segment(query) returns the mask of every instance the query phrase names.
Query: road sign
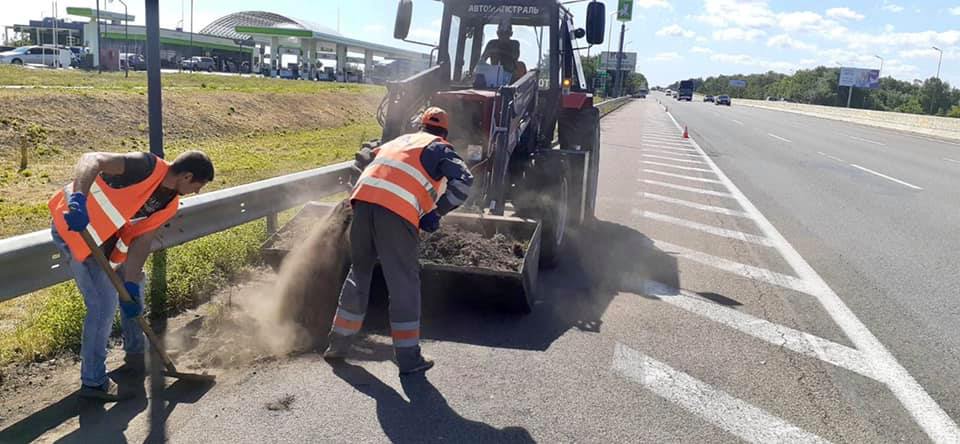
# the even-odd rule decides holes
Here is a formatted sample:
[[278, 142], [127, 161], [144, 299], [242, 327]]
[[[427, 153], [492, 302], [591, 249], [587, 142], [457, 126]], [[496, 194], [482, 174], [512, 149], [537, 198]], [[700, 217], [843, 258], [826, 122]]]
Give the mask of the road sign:
[[873, 69], [849, 68], [841, 68], [839, 79], [839, 86], [851, 86], [859, 88], [878, 89], [880, 86], [879, 77], [880, 73], [879, 70]]
[[[609, 52], [603, 51], [601, 55], [599, 70], [604, 71], [616, 71], [618, 63], [617, 62], [618, 52]], [[623, 60], [620, 69], [623, 71], [635, 71], [637, 62], [637, 53], [633, 52], [623, 52]]]
[[632, 21], [633, 0], [619, 0], [618, 8], [617, 13], [617, 20], [624, 22]]
[[733, 79], [729, 81], [729, 86], [737, 88], [745, 88], [747, 84], [748, 83], [744, 80], [739, 80]]

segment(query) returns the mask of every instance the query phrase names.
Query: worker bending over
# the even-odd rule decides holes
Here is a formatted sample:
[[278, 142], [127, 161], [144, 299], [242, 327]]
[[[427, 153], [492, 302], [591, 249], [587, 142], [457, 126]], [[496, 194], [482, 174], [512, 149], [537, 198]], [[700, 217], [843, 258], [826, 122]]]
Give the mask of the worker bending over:
[[171, 164], [150, 153], [115, 154], [98, 152], [84, 154], [76, 165], [74, 179], [51, 198], [48, 205], [53, 219], [51, 232], [55, 244], [64, 255], [84, 301], [87, 311], [84, 321], [81, 342], [81, 397], [113, 401], [120, 400], [116, 386], [106, 375], [107, 345], [119, 301], [118, 294], [106, 272], [97, 265], [79, 232], [86, 231], [101, 249], [123, 281], [133, 301], [120, 304], [125, 356], [123, 370], [139, 373], [144, 371], [145, 342], [142, 330], [134, 319], [143, 312], [144, 265], [156, 230], [173, 217], [179, 208], [179, 196], [195, 193], [214, 178], [214, 168], [209, 158], [200, 151], [189, 151], [180, 155]]
[[342, 288], [338, 308], [333, 322], [328, 349], [323, 353], [326, 359], [346, 358], [353, 337], [360, 329], [367, 310], [374, 267], [379, 260], [389, 292], [389, 312], [396, 362], [401, 374], [425, 371], [434, 365], [433, 361], [423, 356], [419, 347], [421, 303], [418, 254], [418, 228], [428, 232], [437, 231], [441, 217], [461, 205], [467, 198], [474, 177], [446, 139], [448, 131], [448, 115], [441, 108], [431, 107], [422, 114], [420, 131], [402, 136], [374, 149], [373, 159], [363, 170], [350, 198], [354, 213], [350, 234], [352, 266]]

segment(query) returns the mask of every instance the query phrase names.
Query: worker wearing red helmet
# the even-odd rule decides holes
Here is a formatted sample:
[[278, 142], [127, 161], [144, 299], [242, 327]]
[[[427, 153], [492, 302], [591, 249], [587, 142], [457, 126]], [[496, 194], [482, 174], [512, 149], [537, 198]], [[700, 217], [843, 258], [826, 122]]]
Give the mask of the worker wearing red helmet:
[[379, 262], [388, 287], [391, 329], [396, 361], [401, 374], [421, 372], [433, 367], [433, 361], [423, 356], [419, 347], [421, 302], [418, 254], [419, 230], [433, 232], [439, 229], [441, 217], [463, 204], [469, 194], [474, 177], [446, 139], [450, 121], [445, 110], [431, 106], [422, 113], [420, 131], [399, 137], [369, 152], [358, 153], [358, 168], [363, 169], [350, 197], [354, 213], [350, 234], [352, 266], [341, 290], [339, 305], [332, 326], [329, 345], [323, 356], [328, 359], [341, 359], [347, 356], [353, 337], [360, 329], [367, 310], [370, 288], [375, 264]]

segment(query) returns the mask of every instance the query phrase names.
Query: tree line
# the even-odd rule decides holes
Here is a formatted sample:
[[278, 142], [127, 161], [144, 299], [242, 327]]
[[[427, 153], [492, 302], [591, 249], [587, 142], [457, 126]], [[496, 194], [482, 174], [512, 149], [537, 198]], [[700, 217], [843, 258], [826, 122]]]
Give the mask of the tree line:
[[[846, 107], [850, 88], [838, 86], [840, 69], [821, 66], [813, 69], [796, 71], [793, 75], [770, 72], [760, 74], [715, 76], [693, 79], [698, 93], [709, 95], [729, 95], [734, 98], [765, 100], [769, 98], [809, 104]], [[874, 90], [854, 88], [850, 102], [853, 108], [953, 117], [960, 118], [960, 90], [951, 87], [949, 83], [933, 77], [923, 81], [906, 82], [889, 77], [880, 78], [880, 88]], [[746, 80], [746, 88], [730, 87], [730, 80]], [[667, 87], [674, 89], [679, 85], [678, 81]]]
[[[605, 82], [600, 82], [597, 78], [601, 71], [598, 69], [600, 65], [600, 56], [582, 57], [580, 59], [586, 82], [587, 89], [595, 93], [599, 93], [605, 96], [612, 96], [614, 92], [613, 89], [616, 77], [612, 71], [608, 72]], [[641, 73], [635, 72], [628, 72], [624, 80], [624, 94], [634, 94], [642, 88], [648, 88], [647, 78]]]

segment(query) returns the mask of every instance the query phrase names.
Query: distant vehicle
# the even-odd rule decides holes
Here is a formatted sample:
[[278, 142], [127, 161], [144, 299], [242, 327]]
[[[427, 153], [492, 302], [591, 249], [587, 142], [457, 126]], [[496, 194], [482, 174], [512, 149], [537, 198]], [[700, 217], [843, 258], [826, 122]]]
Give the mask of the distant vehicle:
[[24, 46], [5, 52], [0, 53], [0, 64], [13, 64], [17, 65], [30, 64], [41, 64], [53, 67], [66, 67], [70, 66], [73, 59], [73, 53], [69, 50], [43, 46]]
[[203, 71], [212, 72], [215, 68], [215, 61], [210, 57], [205, 57], [196, 56], [185, 59], [181, 62], [181, 68], [185, 70], [196, 71]]
[[680, 82], [678, 90], [679, 93], [677, 99], [681, 101], [684, 100], [688, 101], [692, 101], [694, 89], [694, 80], [684, 80]]
[[703, 102], [715, 102], [715, 97], [711, 95], [706, 95], [708, 96], [704, 96]]
[[139, 54], [132, 53], [130, 54], [121, 54], [120, 65], [120, 69], [124, 69], [129, 64], [129, 70], [137, 71], [140, 70], [146, 70], [146, 62], [144, 57]]
[[638, 98], [645, 99], [647, 95], [650, 92], [646, 89], [640, 89], [634, 94], [633, 95], [634, 98]]
[[722, 105], [731, 106], [731, 100], [730, 96], [726, 95], [721, 95], [716, 98], [715, 105]]

